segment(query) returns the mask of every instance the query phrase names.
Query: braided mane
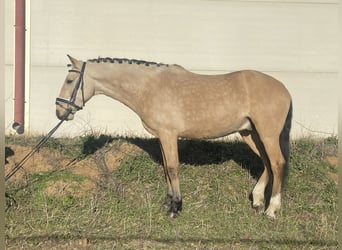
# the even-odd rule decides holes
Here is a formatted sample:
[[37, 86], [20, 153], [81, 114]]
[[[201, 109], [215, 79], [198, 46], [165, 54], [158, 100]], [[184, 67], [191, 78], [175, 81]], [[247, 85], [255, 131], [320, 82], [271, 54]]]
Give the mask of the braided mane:
[[158, 67], [163, 66], [169, 67], [168, 66], [170, 65], [166, 64], [153, 62], [141, 60], [134, 59], [120, 58], [112, 58], [108, 57], [102, 58], [104, 57], [97, 57], [99, 58], [91, 59], [86, 60], [90, 62], [103, 63], [117, 63], [121, 64], [125, 63], [130, 64], [143, 65], [147, 66], [154, 65]]

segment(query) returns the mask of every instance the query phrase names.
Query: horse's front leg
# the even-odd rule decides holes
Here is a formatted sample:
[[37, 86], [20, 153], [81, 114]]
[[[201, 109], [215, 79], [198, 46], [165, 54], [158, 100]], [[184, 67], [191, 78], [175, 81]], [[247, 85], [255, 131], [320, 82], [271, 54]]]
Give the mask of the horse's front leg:
[[160, 146], [163, 158], [163, 167], [165, 178], [167, 185], [167, 193], [165, 198], [164, 205], [166, 208], [170, 208], [171, 206], [173, 194], [173, 192], [170, 179], [168, 174], [168, 170], [167, 170], [165, 157], [162, 145], [160, 143]]
[[178, 212], [182, 210], [182, 199], [180, 190], [179, 179], [179, 166], [178, 147], [177, 136], [168, 133], [164, 133], [159, 137], [161, 146], [161, 149], [163, 157], [164, 169], [166, 180], [168, 187], [165, 203], [168, 206], [169, 210], [168, 212], [170, 217], [175, 218], [178, 214]]

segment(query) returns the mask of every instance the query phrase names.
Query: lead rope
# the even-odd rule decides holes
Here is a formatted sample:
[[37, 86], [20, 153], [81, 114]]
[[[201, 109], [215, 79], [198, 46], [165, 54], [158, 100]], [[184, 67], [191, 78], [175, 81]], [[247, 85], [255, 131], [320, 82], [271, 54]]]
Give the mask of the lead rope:
[[[15, 164], [15, 167], [6, 175], [5, 180], [6, 181], [12, 177], [24, 164], [33, 154], [41, 148], [44, 144], [54, 133], [60, 126], [65, 120], [66, 119], [62, 119], [54, 128], [51, 129], [47, 135], [42, 138], [41, 139], [33, 149], [17, 164]], [[69, 111], [68, 111], [69, 113], [71, 112]], [[67, 117], [67, 116], [68, 115], [64, 116]]]

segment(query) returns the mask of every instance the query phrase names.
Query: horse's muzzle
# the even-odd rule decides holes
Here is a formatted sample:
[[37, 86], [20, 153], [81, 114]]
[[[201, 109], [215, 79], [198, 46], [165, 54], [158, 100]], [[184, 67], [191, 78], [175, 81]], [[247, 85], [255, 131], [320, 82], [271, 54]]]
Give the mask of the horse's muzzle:
[[74, 112], [71, 111], [71, 110], [63, 108], [57, 105], [56, 108], [56, 115], [59, 120], [67, 120], [65, 121], [72, 120], [74, 117]]

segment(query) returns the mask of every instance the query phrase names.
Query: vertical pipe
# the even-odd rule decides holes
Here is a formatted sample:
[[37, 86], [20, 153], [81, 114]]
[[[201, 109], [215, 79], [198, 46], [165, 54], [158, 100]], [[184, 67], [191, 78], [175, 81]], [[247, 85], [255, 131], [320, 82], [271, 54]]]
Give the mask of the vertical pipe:
[[5, 173], [5, 155], [6, 157], [5, 150], [5, 123], [3, 122], [5, 119], [4, 110], [5, 112], [5, 83], [5, 46], [2, 45], [5, 43], [5, 13], [4, 8], [5, 10], [5, 5], [4, 1], [0, 1], [0, 44], [1, 42], [0, 51], [0, 83], [1, 81], [0, 88], [0, 120], [2, 121], [0, 124], [0, 161], [1, 159], [0, 168], [0, 212], [1, 216], [0, 217], [0, 249], [5, 249], [6, 246], [5, 243], [6, 238], [5, 237], [6, 234], [4, 224], [5, 226], [5, 218], [4, 214], [6, 201], [5, 198], [5, 183], [4, 179]]
[[31, 63], [31, 54], [30, 56], [31, 50], [31, 13], [30, 15], [31, 7], [31, 0], [25, 0], [25, 100], [24, 119], [25, 131], [26, 135], [29, 131], [30, 127], [30, 85]]
[[24, 133], [24, 124], [25, 102], [25, 0], [16, 0], [15, 3], [15, 59], [14, 66], [15, 74], [15, 83], [14, 106], [14, 122], [12, 126], [18, 134]]

